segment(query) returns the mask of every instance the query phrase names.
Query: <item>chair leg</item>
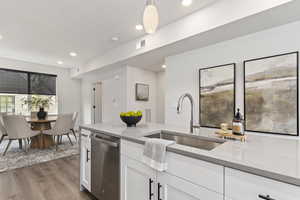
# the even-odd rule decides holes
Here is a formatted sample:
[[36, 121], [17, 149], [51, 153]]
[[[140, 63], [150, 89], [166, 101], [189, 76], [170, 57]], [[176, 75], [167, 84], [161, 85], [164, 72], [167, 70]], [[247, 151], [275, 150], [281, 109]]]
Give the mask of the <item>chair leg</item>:
[[77, 137], [75, 132], [74, 129], [71, 129], [72, 132], [74, 136], [76, 141], [77, 141]]
[[60, 136], [56, 136], [56, 151], [58, 151], [59, 137]]
[[0, 140], [0, 144], [1, 144], [5, 136], [6, 135], [2, 135]]
[[19, 149], [22, 149], [22, 139], [18, 139], [19, 145]]
[[24, 149], [26, 153], [28, 152], [27, 145], [27, 141], [26, 140], [28, 139], [24, 139]]
[[61, 135], [57, 137], [61, 138], [59, 139], [59, 143], [62, 144], [62, 137], [64, 136]]
[[73, 146], [73, 144], [69, 135], [69, 134], [68, 132], [67, 136], [72, 146]]
[[8, 149], [11, 144], [12, 140], [9, 140], [9, 141], [3, 154], [3, 156], [5, 156]]

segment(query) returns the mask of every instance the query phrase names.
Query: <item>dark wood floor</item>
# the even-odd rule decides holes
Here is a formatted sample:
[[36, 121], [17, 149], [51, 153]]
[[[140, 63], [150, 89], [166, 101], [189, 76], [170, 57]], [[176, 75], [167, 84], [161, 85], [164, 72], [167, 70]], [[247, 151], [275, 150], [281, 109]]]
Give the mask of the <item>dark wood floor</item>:
[[18, 169], [2, 173], [0, 173], [0, 200], [88, 200], [92, 199], [87, 193], [79, 191], [79, 156], [73, 156], [71, 157], [65, 158], [40, 164], [25, 168]]

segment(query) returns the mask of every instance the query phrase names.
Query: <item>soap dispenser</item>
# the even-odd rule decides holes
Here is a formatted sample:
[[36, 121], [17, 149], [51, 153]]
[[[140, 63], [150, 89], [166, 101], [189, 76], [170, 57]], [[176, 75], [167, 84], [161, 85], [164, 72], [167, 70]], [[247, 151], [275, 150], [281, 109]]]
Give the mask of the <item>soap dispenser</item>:
[[235, 135], [243, 135], [241, 136], [245, 135], [244, 128], [244, 121], [243, 116], [240, 112], [240, 109], [237, 109], [237, 113], [236, 113], [232, 122], [232, 133]]

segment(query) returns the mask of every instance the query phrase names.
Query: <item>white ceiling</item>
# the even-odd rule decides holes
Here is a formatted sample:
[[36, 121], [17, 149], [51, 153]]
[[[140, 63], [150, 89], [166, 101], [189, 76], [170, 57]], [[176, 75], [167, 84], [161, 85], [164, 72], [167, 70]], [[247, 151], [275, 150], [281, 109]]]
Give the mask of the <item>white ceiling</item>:
[[[224, 41], [230, 40], [239, 37], [254, 33], [300, 20], [299, 9], [300, 11], [300, 1], [291, 1], [291, 2], [283, 4], [259, 13], [245, 17], [222, 26], [194, 35], [193, 37], [189, 37], [148, 51], [114, 63], [106, 65], [102, 64], [103, 69], [125, 65], [136, 67], [140, 67], [149, 70], [157, 72], [162, 70], [161, 66], [164, 62], [165, 58], [174, 55], [215, 44]], [[165, 31], [168, 36], [171, 37], [170, 31]], [[75, 72], [74, 76], [77, 76]]]
[[[9, 0], [1, 2], [0, 11], [0, 34], [3, 38], [0, 42], [0, 57], [4, 57], [44, 64], [60, 66], [56, 62], [59, 60], [65, 61], [63, 67], [75, 67], [84, 64], [94, 57], [102, 54], [106, 51], [115, 47], [125, 42], [135, 39], [144, 35], [144, 32], [139, 32], [135, 30], [135, 25], [141, 22], [142, 13], [146, 0], [91, 0], [87, 1], [77, 0], [58, 0], [60, 1], [46, 0], [41, 1], [33, 0]], [[188, 8], [181, 6], [181, 0], [158, 0], [158, 4], [161, 20], [160, 26], [166, 25], [198, 10], [212, 3], [217, 0], [194, 0], [193, 5]], [[78, 56], [73, 58], [68, 55], [72, 51], [77, 52]], [[111, 41], [111, 38], [116, 36], [121, 39], [117, 42]]]

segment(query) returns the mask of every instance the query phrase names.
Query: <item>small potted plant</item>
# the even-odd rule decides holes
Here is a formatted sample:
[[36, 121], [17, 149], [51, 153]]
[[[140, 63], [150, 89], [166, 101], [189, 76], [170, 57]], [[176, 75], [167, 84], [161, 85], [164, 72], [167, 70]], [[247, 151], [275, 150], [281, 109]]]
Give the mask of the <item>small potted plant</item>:
[[142, 118], [142, 111], [136, 111], [138, 112], [130, 111], [128, 112], [122, 112], [120, 115], [121, 120], [125, 123], [126, 123], [127, 127], [136, 127], [136, 125]]
[[53, 96], [45, 96], [33, 95], [29, 98], [24, 98], [23, 101], [23, 105], [28, 105], [31, 111], [33, 112], [37, 112], [37, 118], [40, 119], [45, 119], [47, 116], [47, 111], [46, 113], [45, 109], [49, 109], [49, 108], [53, 103]]

